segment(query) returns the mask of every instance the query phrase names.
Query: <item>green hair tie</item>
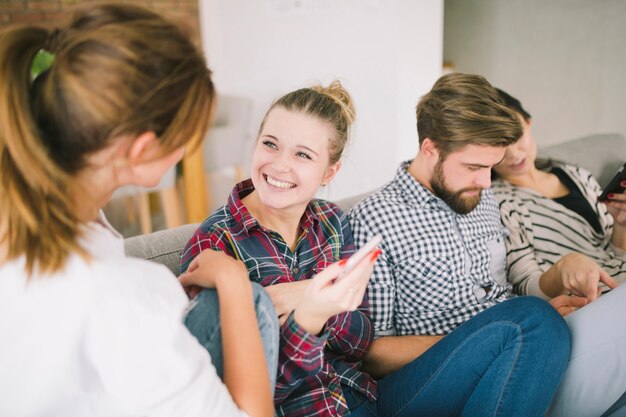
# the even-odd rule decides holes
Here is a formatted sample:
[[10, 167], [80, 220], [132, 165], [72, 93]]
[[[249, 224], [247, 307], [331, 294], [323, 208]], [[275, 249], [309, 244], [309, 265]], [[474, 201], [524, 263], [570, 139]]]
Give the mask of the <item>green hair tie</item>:
[[31, 82], [35, 80], [39, 76], [50, 68], [55, 58], [55, 55], [41, 48], [36, 54], [33, 60], [31, 67]]

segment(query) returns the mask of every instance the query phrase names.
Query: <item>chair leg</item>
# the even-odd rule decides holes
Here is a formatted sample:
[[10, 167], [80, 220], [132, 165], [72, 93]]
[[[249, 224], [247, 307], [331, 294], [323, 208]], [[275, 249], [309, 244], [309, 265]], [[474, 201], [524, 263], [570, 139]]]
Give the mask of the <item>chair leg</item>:
[[148, 192], [138, 193], [137, 197], [139, 206], [139, 216], [142, 234], [152, 233], [151, 213], [150, 210], [149, 197]]
[[176, 186], [161, 189], [160, 195], [165, 221], [166, 228], [173, 228], [182, 225], [182, 215], [179, 202], [179, 198]]

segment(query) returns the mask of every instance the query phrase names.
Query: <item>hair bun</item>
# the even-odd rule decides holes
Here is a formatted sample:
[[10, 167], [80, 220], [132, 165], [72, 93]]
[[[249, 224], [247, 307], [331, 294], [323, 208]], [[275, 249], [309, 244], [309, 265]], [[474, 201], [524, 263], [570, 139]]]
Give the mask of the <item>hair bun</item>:
[[319, 85], [313, 86], [312, 89], [333, 99], [340, 107], [345, 117], [349, 124], [351, 124], [355, 121], [356, 113], [355, 108], [351, 97], [348, 91], [344, 88], [339, 80], [333, 80], [330, 85], [326, 87]]

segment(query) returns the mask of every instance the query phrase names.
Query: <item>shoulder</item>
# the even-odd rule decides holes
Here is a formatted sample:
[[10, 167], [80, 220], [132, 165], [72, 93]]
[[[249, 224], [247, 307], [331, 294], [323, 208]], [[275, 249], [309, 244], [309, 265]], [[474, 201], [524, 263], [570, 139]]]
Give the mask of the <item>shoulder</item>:
[[378, 190], [356, 204], [349, 212], [350, 219], [366, 223], [377, 218], [393, 218], [398, 216], [402, 216], [402, 211], [410, 206], [394, 182], [390, 182]]
[[562, 169], [567, 175], [575, 181], [578, 181], [584, 184], [597, 183], [591, 172], [584, 168], [578, 166], [566, 164], [561, 164], [557, 166]]

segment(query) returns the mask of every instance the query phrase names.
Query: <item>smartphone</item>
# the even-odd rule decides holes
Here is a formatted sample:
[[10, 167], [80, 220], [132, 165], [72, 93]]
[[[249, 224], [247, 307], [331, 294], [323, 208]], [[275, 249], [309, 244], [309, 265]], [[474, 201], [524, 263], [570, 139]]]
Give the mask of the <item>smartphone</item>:
[[340, 277], [347, 275], [353, 268], [357, 265], [370, 253], [377, 248], [377, 245], [382, 241], [382, 237], [380, 235], [376, 235], [349, 258], [343, 270], [340, 275]]
[[604, 189], [602, 193], [599, 197], [599, 201], [603, 202], [609, 200], [608, 194], [614, 194], [623, 193], [626, 187], [621, 186], [621, 182], [626, 180], [626, 162], [619, 170]]

